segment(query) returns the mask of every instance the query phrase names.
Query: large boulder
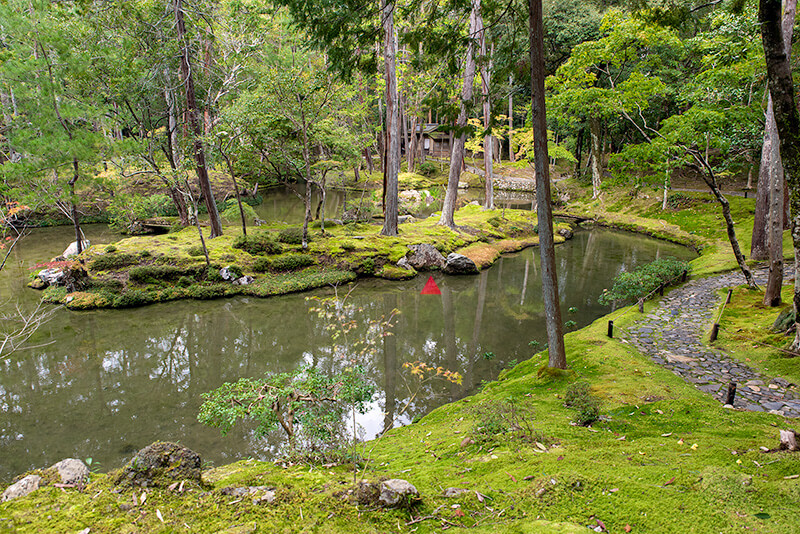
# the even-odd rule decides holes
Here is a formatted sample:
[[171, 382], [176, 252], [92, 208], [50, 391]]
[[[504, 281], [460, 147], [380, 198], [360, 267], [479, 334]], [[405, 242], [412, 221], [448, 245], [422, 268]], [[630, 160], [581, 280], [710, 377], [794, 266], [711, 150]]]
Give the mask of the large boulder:
[[379, 502], [386, 507], [408, 507], [416, 503], [420, 497], [419, 493], [415, 486], [403, 479], [389, 479], [381, 483], [380, 488]]
[[419, 244], [417, 245], [409, 245], [410, 252], [405, 256], [408, 262], [415, 270], [422, 270], [443, 269], [446, 264], [446, 260], [442, 254], [432, 245], [428, 244]]
[[28, 475], [10, 486], [5, 490], [0, 498], [0, 502], [9, 501], [29, 494], [39, 488], [41, 477], [38, 475]]
[[193, 451], [176, 443], [166, 442], [156, 442], [140, 450], [114, 477], [115, 485], [126, 484], [145, 487], [152, 486], [166, 487], [177, 481], [190, 480], [201, 484], [201, 457]]
[[[77, 241], [74, 241], [65, 249], [61, 256], [67, 258], [78, 254], [78, 248]], [[90, 245], [90, 240], [81, 240], [82, 250], [86, 250]]]
[[474, 274], [478, 272], [477, 267], [473, 261], [467, 257], [463, 255], [455, 253], [451, 253], [447, 256], [444, 271], [449, 274]]
[[65, 275], [64, 270], [60, 268], [55, 267], [51, 268], [44, 269], [38, 273], [37, 277], [47, 285], [58, 285], [64, 279]]

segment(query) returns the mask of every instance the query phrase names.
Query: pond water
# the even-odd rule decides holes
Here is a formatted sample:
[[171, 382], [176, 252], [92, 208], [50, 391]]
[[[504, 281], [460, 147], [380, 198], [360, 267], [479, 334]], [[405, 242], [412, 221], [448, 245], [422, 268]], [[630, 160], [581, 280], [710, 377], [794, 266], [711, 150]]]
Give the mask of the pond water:
[[[279, 434], [265, 440], [257, 439], [249, 427], [236, 428], [225, 437], [195, 421], [203, 392], [238, 378], [292, 370], [305, 363], [330, 372], [351, 364], [331, 352], [332, 338], [310, 308], [317, 304], [307, 296], [330, 296], [333, 290], [322, 290], [267, 299], [242, 298], [164, 303], [136, 309], [75, 312], [60, 308], [30, 342], [44, 346], [15, 353], [0, 363], [0, 480], [6, 480], [28, 469], [47, 466], [65, 457], [92, 458], [102, 471], [118, 467], [138, 449], [156, 440], [178, 441], [200, 453], [203, 459], [216, 465], [250, 456], [267, 458], [279, 443]], [[393, 335], [378, 344], [374, 355], [362, 362], [378, 391], [368, 413], [356, 419], [369, 439], [388, 425], [401, 424], [440, 405], [473, 392], [483, 380], [490, 380], [512, 362], [527, 359], [546, 342], [540, 284], [538, 249], [532, 248], [503, 258], [479, 275], [458, 277], [433, 274], [442, 295], [420, 295], [428, 274], [403, 282], [363, 280], [350, 292], [347, 302], [357, 308], [356, 319], [375, 320], [398, 309]], [[574, 239], [557, 247], [558, 274], [564, 318], [581, 328], [609, 310], [597, 303], [597, 297], [617, 273], [666, 255], [688, 260], [694, 253], [680, 246], [627, 233], [596, 229], [576, 232]], [[0, 277], [0, 298], [3, 310], [35, 307], [40, 294], [23, 286], [34, 263], [59, 255], [70, 239], [70, 228], [36, 229], [14, 251]], [[410, 403], [412, 379], [401, 364], [418, 360], [463, 374], [462, 385], [439, 381], [428, 383]], [[119, 237], [99, 225], [85, 229], [93, 243], [111, 242]], [[340, 297], [350, 289], [338, 288]]]

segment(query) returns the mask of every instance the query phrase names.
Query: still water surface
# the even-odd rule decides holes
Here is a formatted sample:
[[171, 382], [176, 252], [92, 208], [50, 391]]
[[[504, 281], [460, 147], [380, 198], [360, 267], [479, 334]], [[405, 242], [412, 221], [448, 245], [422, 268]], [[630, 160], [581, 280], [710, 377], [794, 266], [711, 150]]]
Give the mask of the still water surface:
[[[255, 438], [249, 428], [236, 428], [223, 439], [217, 430], [204, 427], [195, 421], [202, 393], [241, 377], [288, 371], [305, 364], [333, 371], [350, 364], [331, 353], [331, 338], [311, 309], [310, 295], [332, 295], [331, 289], [264, 299], [241, 297], [212, 301], [188, 301], [157, 304], [137, 309], [76, 312], [60, 309], [32, 341], [46, 346], [14, 354], [0, 364], [0, 481], [32, 468], [46, 466], [66, 457], [93, 458], [102, 471], [118, 467], [138, 449], [156, 440], [176, 440], [199, 452], [206, 461], [219, 464], [249, 456], [268, 457], [280, 437], [266, 441]], [[388, 424], [400, 424], [470, 392], [515, 360], [523, 360], [535, 352], [530, 342], [546, 343], [540, 285], [538, 248], [503, 257], [491, 268], [475, 276], [453, 277], [434, 274], [442, 295], [419, 295], [428, 275], [404, 282], [360, 280], [347, 301], [361, 309], [358, 316], [375, 320], [397, 308], [395, 335], [364, 364], [379, 393], [369, 412], [357, 419], [366, 437], [373, 437]], [[694, 254], [686, 248], [632, 234], [598, 229], [577, 232], [572, 240], [556, 248], [564, 320], [573, 320], [579, 329], [608, 311], [596, 299], [617, 273], [667, 255], [688, 260]], [[0, 301], [5, 311], [17, 303], [28, 310], [37, 303], [40, 294], [23, 286], [34, 263], [58, 255], [70, 239], [68, 228], [36, 230], [17, 247], [0, 277]], [[461, 385], [439, 382], [426, 387], [401, 417], [397, 413], [410, 397], [406, 384], [410, 377], [401, 364], [417, 360], [459, 372], [465, 377]], [[119, 238], [100, 225], [85, 230], [93, 243], [111, 242]]]

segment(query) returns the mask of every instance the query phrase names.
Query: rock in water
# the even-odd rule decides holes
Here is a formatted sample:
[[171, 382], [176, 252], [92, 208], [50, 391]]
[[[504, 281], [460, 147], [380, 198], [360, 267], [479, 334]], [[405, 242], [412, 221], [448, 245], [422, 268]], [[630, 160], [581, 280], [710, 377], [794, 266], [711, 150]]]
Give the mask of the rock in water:
[[63, 270], [59, 268], [47, 268], [39, 272], [37, 276], [44, 282], [48, 285], [59, 285], [65, 277], [65, 274]]
[[29, 494], [38, 488], [41, 480], [41, 477], [37, 475], [29, 475], [8, 487], [3, 493], [0, 502], [3, 502], [15, 499]]
[[415, 269], [420, 270], [442, 269], [446, 266], [446, 261], [444, 257], [435, 247], [429, 244], [419, 244], [417, 245], [409, 245], [410, 252], [406, 257], [409, 264]]
[[389, 479], [381, 483], [379, 500], [382, 505], [389, 507], [407, 507], [415, 503], [420, 498], [419, 493], [415, 487], [407, 481], [402, 479]]
[[474, 262], [466, 256], [455, 253], [450, 253], [446, 259], [446, 265], [444, 271], [449, 274], [474, 274], [478, 272], [478, 270]]
[[[72, 256], [77, 255], [78, 251], [77, 245], [77, 241], [74, 241], [65, 249], [61, 256], [65, 258]], [[86, 250], [90, 245], [90, 240], [81, 240], [82, 250]]]
[[201, 459], [199, 455], [190, 449], [171, 442], [156, 442], [140, 450], [114, 477], [115, 484], [130, 484], [144, 487], [151, 486], [168, 486], [177, 481], [187, 480], [201, 482]]
[[88, 478], [90, 473], [89, 469], [81, 459], [69, 458], [61, 461], [53, 465], [48, 469], [57, 471], [60, 478], [61, 483], [66, 484], [79, 484], [83, 482]]

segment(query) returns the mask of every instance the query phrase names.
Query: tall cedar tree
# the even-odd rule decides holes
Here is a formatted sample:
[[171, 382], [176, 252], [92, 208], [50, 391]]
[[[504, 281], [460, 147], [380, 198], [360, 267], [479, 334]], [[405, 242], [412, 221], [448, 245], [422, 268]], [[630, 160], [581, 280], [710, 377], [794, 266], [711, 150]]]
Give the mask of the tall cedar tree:
[[[789, 204], [792, 241], [794, 250], [796, 273], [800, 267], [800, 114], [796, 106], [793, 79], [781, 28], [781, 0], [761, 0], [759, 6], [759, 18], [765, 55], [770, 92], [773, 102], [773, 110], [780, 140], [780, 154], [783, 162], [784, 174], [789, 187], [790, 200]], [[800, 306], [800, 278], [795, 277], [793, 304], [796, 319]], [[790, 350], [797, 351], [800, 347], [800, 325], [796, 325], [795, 337]]]
[[530, 0], [529, 7], [532, 109], [534, 141], [534, 161], [536, 181], [537, 213], [540, 244], [540, 252], [542, 275], [542, 286], [547, 334], [548, 338], [549, 367], [565, 369], [567, 365], [556, 272], [553, 232], [549, 170], [549, 158], [547, 150], [547, 132], [544, 83], [545, 76], [544, 65], [543, 21], [541, 0]]

